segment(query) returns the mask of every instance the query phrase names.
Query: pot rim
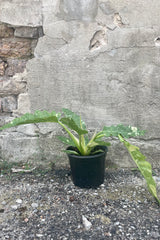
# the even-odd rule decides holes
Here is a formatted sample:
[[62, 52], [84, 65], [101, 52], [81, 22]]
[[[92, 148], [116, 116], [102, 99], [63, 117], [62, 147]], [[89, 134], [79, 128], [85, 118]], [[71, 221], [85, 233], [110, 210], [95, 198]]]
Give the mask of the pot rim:
[[[107, 146], [99, 145], [95, 147], [99, 147], [105, 149], [105, 151], [103, 152], [97, 153], [93, 155], [79, 155], [71, 154], [67, 153], [68, 156], [73, 156], [77, 158], [77, 159], [81, 159], [79, 158], [84, 159], [82, 158], [86, 159], [87, 157], [87, 159], [96, 158], [98, 156], [106, 155], [108, 151], [108, 150]], [[74, 147], [73, 146], [69, 146], [68, 148], [67, 146], [67, 150], [71, 150], [71, 147], [73, 150]]]

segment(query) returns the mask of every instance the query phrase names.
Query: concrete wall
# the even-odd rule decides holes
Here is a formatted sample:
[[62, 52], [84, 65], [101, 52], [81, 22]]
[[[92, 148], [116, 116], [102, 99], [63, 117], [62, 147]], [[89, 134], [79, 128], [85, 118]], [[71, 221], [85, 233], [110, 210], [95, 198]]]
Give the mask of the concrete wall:
[[[160, 127], [159, 123], [160, 113], [159, 109], [160, 103], [160, 23], [160, 3], [156, 0], [149, 1], [107, 0], [29, 0], [12, 0], [2, 0], [0, 4], [0, 19], [2, 28], [7, 28], [9, 36], [0, 36], [0, 56], [1, 86], [0, 90], [1, 104], [1, 124], [20, 114], [38, 109], [55, 110], [59, 111], [62, 107], [66, 107], [81, 114], [92, 131], [95, 127], [99, 129], [104, 125], [109, 125], [122, 123], [137, 126], [148, 131], [146, 136], [140, 139], [132, 139], [131, 142], [136, 143], [154, 166], [160, 165], [159, 161], [160, 155]], [[62, 162], [66, 158], [58, 152], [62, 147], [55, 138], [56, 134], [61, 134], [61, 130], [51, 123], [46, 125], [40, 124], [35, 126], [22, 126], [0, 133], [1, 159], [18, 160], [38, 160]], [[109, 149], [108, 162], [121, 166], [131, 166], [130, 158], [124, 149], [118, 144], [116, 140], [112, 140], [113, 147]], [[6, 40], [11, 52], [17, 52], [5, 56], [6, 46]], [[25, 45], [24, 49], [16, 46], [20, 44]], [[14, 70], [9, 76], [10, 65]]]

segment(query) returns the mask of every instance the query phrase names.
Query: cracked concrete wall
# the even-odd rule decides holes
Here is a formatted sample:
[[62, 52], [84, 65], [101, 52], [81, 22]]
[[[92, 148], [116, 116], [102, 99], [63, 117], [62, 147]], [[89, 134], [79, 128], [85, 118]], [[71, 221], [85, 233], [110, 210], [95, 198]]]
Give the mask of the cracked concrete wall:
[[[19, 110], [14, 110], [10, 117], [23, 113], [27, 110], [32, 112], [37, 109], [55, 110], [59, 111], [62, 107], [66, 107], [81, 114], [92, 131], [95, 127], [99, 129], [104, 125], [118, 124], [120, 123], [133, 125], [147, 130], [146, 136], [139, 139], [131, 139], [131, 141], [141, 147], [143, 153], [147, 155], [147, 159], [155, 166], [159, 165], [160, 149], [160, 129], [159, 122], [160, 114], [159, 110], [160, 100], [160, 29], [159, 25], [160, 17], [160, 3], [154, 0], [150, 1], [142, 1], [114, 0], [110, 1], [106, 0], [43, 0], [25, 1], [17, 0], [9, 1], [3, 0], [0, 4], [0, 21], [16, 28], [14, 32], [15, 37], [26, 37], [27, 28], [32, 29], [32, 38], [36, 30], [42, 26], [44, 35], [39, 35], [37, 44], [34, 50], [34, 57], [28, 60], [25, 71], [26, 90], [19, 97]], [[1, 158], [22, 160], [35, 159], [40, 160], [62, 162], [64, 158], [64, 154], [59, 154], [59, 150], [63, 148], [57, 141], [55, 136], [62, 131], [54, 125], [50, 124], [44, 125], [40, 124], [35, 126], [20, 127], [1, 134], [0, 144], [1, 148]], [[121, 166], [132, 166], [129, 156], [116, 140], [112, 140], [113, 147], [111, 147], [107, 158], [108, 162]], [[14, 77], [21, 77], [16, 73]], [[29, 102], [27, 107], [25, 101]]]

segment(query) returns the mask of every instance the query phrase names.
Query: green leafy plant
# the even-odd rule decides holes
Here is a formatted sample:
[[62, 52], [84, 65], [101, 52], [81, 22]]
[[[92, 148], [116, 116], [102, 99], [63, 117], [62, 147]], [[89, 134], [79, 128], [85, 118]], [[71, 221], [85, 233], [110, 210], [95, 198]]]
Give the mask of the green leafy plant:
[[89, 138], [85, 123], [80, 116], [73, 112], [68, 109], [63, 108], [61, 113], [57, 113], [54, 111], [50, 112], [44, 111], [37, 111], [33, 114], [27, 113], [20, 117], [15, 119], [9, 123], [1, 127], [0, 130], [3, 130], [7, 128], [13, 127], [24, 124], [38, 123], [47, 122], [53, 122], [58, 123], [61, 127], [65, 129], [69, 137], [61, 136], [58, 137], [63, 143], [74, 147], [74, 150], [65, 150], [67, 153], [85, 156], [98, 153], [100, 150], [96, 151], [95, 147], [99, 145], [110, 146], [110, 143], [104, 141], [104, 138], [111, 137], [117, 137], [124, 145], [128, 151], [131, 157], [136, 164], [141, 173], [145, 179], [147, 183], [148, 188], [151, 193], [160, 204], [160, 200], [158, 198], [156, 190], [156, 184], [152, 176], [152, 169], [150, 163], [146, 161], [146, 157], [140, 152], [138, 147], [130, 144], [126, 139], [130, 137], [134, 137], [144, 135], [145, 131], [139, 130], [138, 128], [129, 126], [125, 126], [121, 124], [116, 126], [104, 127], [100, 132], [95, 132], [91, 138]]

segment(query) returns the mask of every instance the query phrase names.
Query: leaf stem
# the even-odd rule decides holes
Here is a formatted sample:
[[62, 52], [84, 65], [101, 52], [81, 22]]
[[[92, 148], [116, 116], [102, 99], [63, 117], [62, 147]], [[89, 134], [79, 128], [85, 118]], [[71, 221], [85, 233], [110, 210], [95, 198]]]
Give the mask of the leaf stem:
[[79, 142], [78, 138], [76, 138], [64, 124], [59, 121], [58, 122], [66, 131], [69, 135], [73, 141], [75, 145], [78, 149], [79, 151], [80, 149]]

